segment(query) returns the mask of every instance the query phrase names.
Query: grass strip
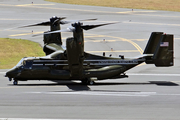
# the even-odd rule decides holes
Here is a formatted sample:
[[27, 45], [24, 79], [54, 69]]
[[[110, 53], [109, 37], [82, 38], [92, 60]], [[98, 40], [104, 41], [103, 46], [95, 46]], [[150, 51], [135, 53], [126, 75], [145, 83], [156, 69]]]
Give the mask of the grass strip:
[[149, 0], [45, 0], [48, 1], [61, 3], [72, 4], [82, 5], [99, 6], [112, 7], [123, 8], [140, 9], [154, 10], [158, 10], [173, 11], [180, 11], [180, 0]]
[[0, 69], [8, 69], [13, 67], [18, 63], [21, 58], [26, 57], [32, 57], [45, 56], [44, 52], [43, 52], [42, 48], [38, 43], [27, 40], [17, 39], [4, 38], [0, 38]]

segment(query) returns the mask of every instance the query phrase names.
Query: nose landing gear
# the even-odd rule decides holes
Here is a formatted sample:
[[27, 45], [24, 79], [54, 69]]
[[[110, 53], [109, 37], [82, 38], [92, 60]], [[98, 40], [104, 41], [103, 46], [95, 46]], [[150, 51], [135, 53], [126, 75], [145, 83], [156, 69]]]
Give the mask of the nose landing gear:
[[13, 85], [18, 85], [18, 81], [16, 80], [14, 80], [13, 83]]
[[9, 78], [9, 81], [12, 81], [12, 78]]

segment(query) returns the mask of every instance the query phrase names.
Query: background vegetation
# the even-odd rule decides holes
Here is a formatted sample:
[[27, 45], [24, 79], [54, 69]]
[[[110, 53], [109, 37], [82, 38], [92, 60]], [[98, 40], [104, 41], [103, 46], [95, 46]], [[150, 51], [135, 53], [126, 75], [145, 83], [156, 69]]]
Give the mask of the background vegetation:
[[[166, 0], [168, 1], [160, 0], [47, 0], [47, 1], [63, 3], [70, 4], [86, 5], [97, 6], [113, 7], [122, 8], [141, 9], [161, 10], [170, 11], [176, 11], [180, 12], [180, 0]], [[0, 69], [6, 69], [11, 68], [22, 58], [26, 56], [28, 57], [33, 56], [43, 56], [45, 55], [40, 45], [37, 43], [26, 40], [17, 39], [1, 38], [0, 39], [0, 43], [4, 43], [2, 44], [0, 44]]]
[[14, 39], [4, 38], [0, 38], [0, 69], [8, 69], [13, 67], [22, 59], [20, 58], [26, 57], [30, 57], [35, 56], [33, 57], [39, 56], [43, 56], [45, 55], [42, 48], [38, 43], [32, 42], [28, 40]]
[[72, 4], [84, 5], [99, 6], [114, 7], [123, 8], [140, 9], [146, 9], [157, 10], [174, 11], [180, 11], [180, 0], [45, 0], [47, 1], [63, 3]]

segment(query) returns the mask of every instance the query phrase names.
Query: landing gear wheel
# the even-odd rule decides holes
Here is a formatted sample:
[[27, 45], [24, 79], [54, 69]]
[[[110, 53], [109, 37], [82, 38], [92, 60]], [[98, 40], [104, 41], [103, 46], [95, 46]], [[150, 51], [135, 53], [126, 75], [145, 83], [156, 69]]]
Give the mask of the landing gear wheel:
[[9, 81], [12, 81], [12, 78], [9, 78]]
[[16, 85], [18, 84], [18, 81], [16, 80], [14, 80], [13, 84]]
[[81, 81], [83, 85], [92, 85], [96, 83], [94, 81], [84, 80], [82, 81]]
[[95, 84], [95, 82], [93, 81], [88, 81], [88, 84], [91, 85]]

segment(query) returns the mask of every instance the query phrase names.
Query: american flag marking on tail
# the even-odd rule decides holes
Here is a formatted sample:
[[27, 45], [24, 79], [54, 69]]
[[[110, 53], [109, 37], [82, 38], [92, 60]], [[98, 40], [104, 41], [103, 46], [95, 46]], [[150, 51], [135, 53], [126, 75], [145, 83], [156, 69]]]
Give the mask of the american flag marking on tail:
[[160, 47], [168, 47], [169, 46], [169, 42], [161, 42], [160, 45]]

